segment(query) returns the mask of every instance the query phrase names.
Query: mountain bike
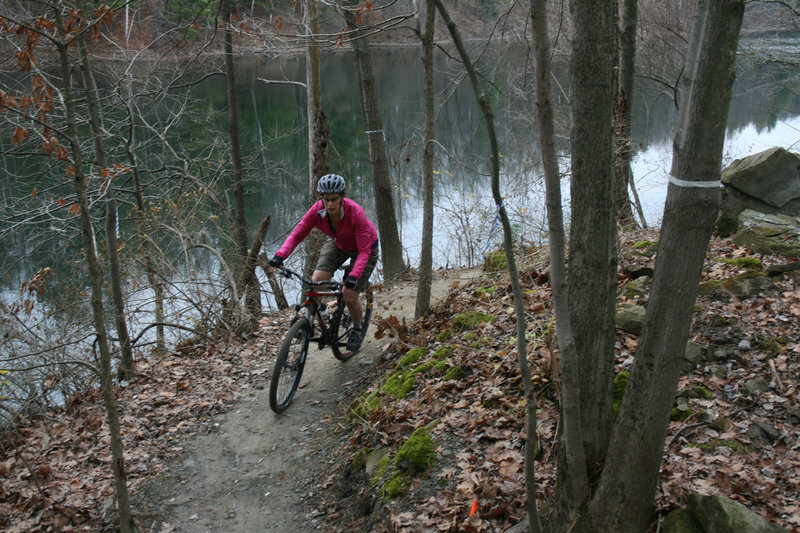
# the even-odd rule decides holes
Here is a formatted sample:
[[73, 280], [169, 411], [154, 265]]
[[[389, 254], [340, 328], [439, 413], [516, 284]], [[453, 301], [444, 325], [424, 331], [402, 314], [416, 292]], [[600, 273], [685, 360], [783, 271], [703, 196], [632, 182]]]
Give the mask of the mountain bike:
[[[341, 361], [348, 361], [357, 352], [347, 350], [347, 338], [352, 327], [352, 320], [345, 304], [341, 283], [334, 280], [316, 282], [304, 277], [299, 273], [284, 266], [275, 272], [287, 278], [294, 277], [303, 283], [304, 301], [295, 306], [295, 311], [288, 330], [279, 350], [270, 382], [269, 401], [271, 409], [276, 413], [280, 414], [288, 408], [298, 387], [307, 358], [309, 345], [313, 342], [318, 343], [319, 349], [330, 347], [334, 356]], [[366, 302], [361, 323], [362, 335], [366, 335], [372, 313], [373, 297], [371, 286], [364, 293]], [[347, 277], [349, 265], [341, 268]]]

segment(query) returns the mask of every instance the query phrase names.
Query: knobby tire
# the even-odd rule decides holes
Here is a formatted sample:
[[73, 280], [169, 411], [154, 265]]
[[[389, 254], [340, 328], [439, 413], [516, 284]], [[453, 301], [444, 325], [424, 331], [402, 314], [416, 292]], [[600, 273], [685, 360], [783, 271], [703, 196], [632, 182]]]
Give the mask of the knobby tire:
[[288, 408], [299, 385], [308, 352], [310, 327], [305, 319], [299, 319], [294, 322], [287, 333], [279, 350], [271, 378], [269, 396], [270, 408], [276, 413], [280, 414]]

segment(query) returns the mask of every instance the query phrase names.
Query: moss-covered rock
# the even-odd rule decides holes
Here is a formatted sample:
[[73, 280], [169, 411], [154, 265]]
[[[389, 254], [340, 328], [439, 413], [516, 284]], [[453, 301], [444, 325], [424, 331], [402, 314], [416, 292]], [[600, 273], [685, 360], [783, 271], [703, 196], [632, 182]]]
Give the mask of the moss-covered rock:
[[732, 259], [728, 258], [721, 258], [721, 261], [727, 264], [741, 268], [754, 269], [760, 270], [762, 267], [762, 263], [759, 258], [751, 257], [741, 257]]
[[395, 460], [395, 465], [400, 469], [415, 474], [424, 472], [434, 461], [436, 457], [433, 438], [428, 427], [422, 427], [415, 430], [398, 450]]

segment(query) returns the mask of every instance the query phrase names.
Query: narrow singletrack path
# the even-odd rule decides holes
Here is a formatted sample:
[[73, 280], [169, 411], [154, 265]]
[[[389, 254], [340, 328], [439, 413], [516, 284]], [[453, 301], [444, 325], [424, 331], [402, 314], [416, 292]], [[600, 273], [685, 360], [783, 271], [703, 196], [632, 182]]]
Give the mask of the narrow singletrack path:
[[[243, 396], [233, 408], [215, 422], [218, 431], [188, 439], [178, 460], [172, 462], [160, 476], [145, 487], [142, 497], [149, 501], [148, 507], [155, 509], [150, 531], [195, 533], [250, 532], [295, 533], [317, 529], [326, 519], [311, 506], [313, 487], [318, 485], [338, 452], [337, 440], [329, 437], [337, 429], [344, 399], [364, 385], [389, 339], [375, 339], [375, 323], [382, 318], [394, 316], [401, 320], [413, 321], [417, 282], [401, 282], [376, 291], [373, 323], [359, 353], [344, 364], [336, 360], [329, 349], [311, 348], [300, 386], [289, 409], [281, 415], [273, 414], [268, 405], [268, 381], [277, 348], [273, 347], [264, 358], [264, 381]], [[475, 270], [461, 270], [433, 276], [432, 302], [442, 298], [461, 280], [467, 280], [480, 274]]]

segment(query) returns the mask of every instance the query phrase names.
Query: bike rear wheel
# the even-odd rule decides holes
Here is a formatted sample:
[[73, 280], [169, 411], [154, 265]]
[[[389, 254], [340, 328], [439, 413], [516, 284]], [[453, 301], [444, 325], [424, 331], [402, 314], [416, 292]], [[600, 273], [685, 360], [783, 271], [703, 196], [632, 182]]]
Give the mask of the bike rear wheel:
[[[337, 331], [333, 332], [333, 335], [336, 340], [330, 345], [335, 358], [341, 361], [346, 361], [352, 358], [358, 352], [348, 350], [346, 346], [347, 342], [347, 337], [352, 326], [352, 320], [346, 307], [344, 307]], [[373, 307], [373, 295], [371, 289], [368, 289], [365, 294], [366, 306], [365, 304], [361, 323], [362, 335], [362, 339], [366, 338], [367, 329], [370, 323]]]
[[288, 408], [299, 385], [308, 352], [310, 329], [308, 322], [304, 319], [299, 319], [294, 322], [287, 333], [279, 350], [271, 378], [269, 396], [270, 408], [276, 413], [280, 414]]

